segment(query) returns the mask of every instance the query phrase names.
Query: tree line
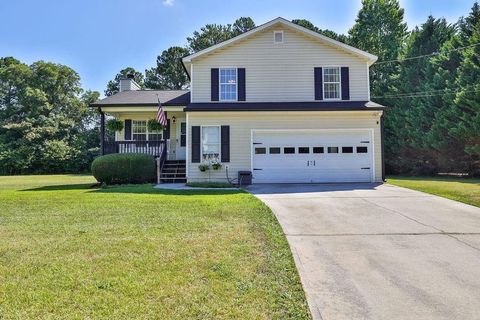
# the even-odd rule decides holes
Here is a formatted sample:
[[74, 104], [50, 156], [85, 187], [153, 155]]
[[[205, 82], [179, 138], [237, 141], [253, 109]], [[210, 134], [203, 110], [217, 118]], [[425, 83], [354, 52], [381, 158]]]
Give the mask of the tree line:
[[[387, 173], [422, 174], [434, 174], [440, 172], [458, 172], [480, 175], [480, 33], [480, 6], [475, 2], [467, 16], [452, 24], [441, 18], [428, 17], [425, 22], [409, 31], [404, 18], [404, 11], [397, 0], [364, 0], [353, 26], [346, 35], [319, 28], [306, 19], [296, 19], [291, 22], [379, 56], [378, 62], [371, 67], [370, 78], [372, 100], [388, 107], [385, 116], [385, 156]], [[78, 74], [69, 67], [41, 61], [28, 65], [9, 57], [0, 59], [0, 173], [9, 174], [36, 172], [77, 172], [87, 170], [92, 159], [98, 152], [98, 121], [87, 105], [98, 98], [100, 93], [82, 90]], [[207, 24], [187, 38], [185, 46], [174, 46], [165, 50], [157, 57], [155, 66], [142, 72], [129, 67], [120, 70], [106, 86], [105, 96], [118, 93], [120, 77], [131, 73], [142, 88], [167, 90], [186, 89], [190, 84], [180, 61], [185, 56], [236, 36], [255, 27], [254, 21], [248, 17], [242, 17], [230, 24]]]

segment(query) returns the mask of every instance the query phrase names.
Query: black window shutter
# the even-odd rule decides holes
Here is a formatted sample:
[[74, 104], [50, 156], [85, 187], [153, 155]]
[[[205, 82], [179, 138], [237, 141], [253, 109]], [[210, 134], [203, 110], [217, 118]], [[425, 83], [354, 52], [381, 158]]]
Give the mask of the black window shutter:
[[228, 126], [221, 126], [221, 162], [230, 162], [230, 127]]
[[200, 148], [201, 150], [200, 141], [200, 126], [192, 126], [192, 153], [191, 162], [194, 163], [199, 163], [200, 161], [200, 152], [201, 154]]
[[217, 68], [212, 68], [211, 71], [211, 101], [219, 101], [219, 69]]
[[246, 72], [245, 68], [239, 68], [237, 69], [238, 75], [237, 73], [238, 79], [238, 88], [237, 86], [238, 94], [238, 101], [246, 101], [246, 79], [245, 81]]
[[341, 99], [344, 100], [350, 100], [349, 87], [349, 68], [347, 67], [341, 67], [341, 91], [342, 89], [341, 95]]
[[132, 138], [132, 120], [128, 119], [124, 120], [124, 139], [127, 140], [131, 140]]
[[180, 139], [180, 145], [181, 147], [185, 147], [186, 145], [186, 122], [181, 122]]
[[[170, 139], [170, 119], [167, 119], [167, 126], [164, 130], [164, 139]], [[166, 117], [166, 114], [165, 115]]]
[[314, 84], [315, 90], [314, 88], [315, 94], [315, 100], [323, 100], [323, 84], [322, 73], [322, 69], [321, 67], [318, 67], [314, 68]]

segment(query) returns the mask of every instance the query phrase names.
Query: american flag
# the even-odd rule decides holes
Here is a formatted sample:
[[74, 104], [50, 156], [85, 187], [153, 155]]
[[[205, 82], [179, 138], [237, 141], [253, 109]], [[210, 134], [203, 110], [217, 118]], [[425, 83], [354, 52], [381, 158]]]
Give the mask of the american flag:
[[158, 122], [159, 123], [165, 128], [167, 125], [167, 121], [163, 108], [159, 99], [157, 95], [158, 105], [157, 117], [156, 118]]

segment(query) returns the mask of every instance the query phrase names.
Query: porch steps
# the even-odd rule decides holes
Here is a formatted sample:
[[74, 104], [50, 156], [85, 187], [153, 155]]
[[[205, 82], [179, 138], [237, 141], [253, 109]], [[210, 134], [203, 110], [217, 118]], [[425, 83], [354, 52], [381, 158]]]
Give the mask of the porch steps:
[[161, 173], [160, 178], [160, 183], [186, 183], [186, 165], [185, 160], [166, 160]]

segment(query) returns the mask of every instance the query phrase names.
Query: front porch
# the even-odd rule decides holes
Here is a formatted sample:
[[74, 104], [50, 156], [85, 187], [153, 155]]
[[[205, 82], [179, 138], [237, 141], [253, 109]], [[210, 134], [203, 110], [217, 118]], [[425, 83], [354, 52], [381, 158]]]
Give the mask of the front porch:
[[156, 117], [156, 112], [128, 113], [109, 113], [109, 115], [122, 122], [122, 129], [114, 132], [112, 138], [112, 132], [110, 132], [110, 137], [107, 137], [105, 113], [101, 112], [101, 151], [102, 155], [117, 153], [137, 153], [148, 154], [166, 160], [186, 161], [186, 116], [184, 112], [172, 111], [166, 113], [168, 124], [163, 130], [154, 130], [150, 128], [148, 122]]
[[167, 121], [167, 126], [161, 130], [157, 130], [148, 123], [156, 119], [156, 112], [130, 112], [109, 112], [108, 115], [114, 118], [118, 122], [122, 124], [114, 133], [109, 130], [110, 135], [107, 135], [107, 127], [106, 114], [101, 111], [101, 151], [102, 155], [121, 153], [139, 153], [151, 155], [157, 159], [158, 163], [158, 176], [157, 181], [161, 183], [186, 183], [186, 113], [178, 111], [166, 111]]

